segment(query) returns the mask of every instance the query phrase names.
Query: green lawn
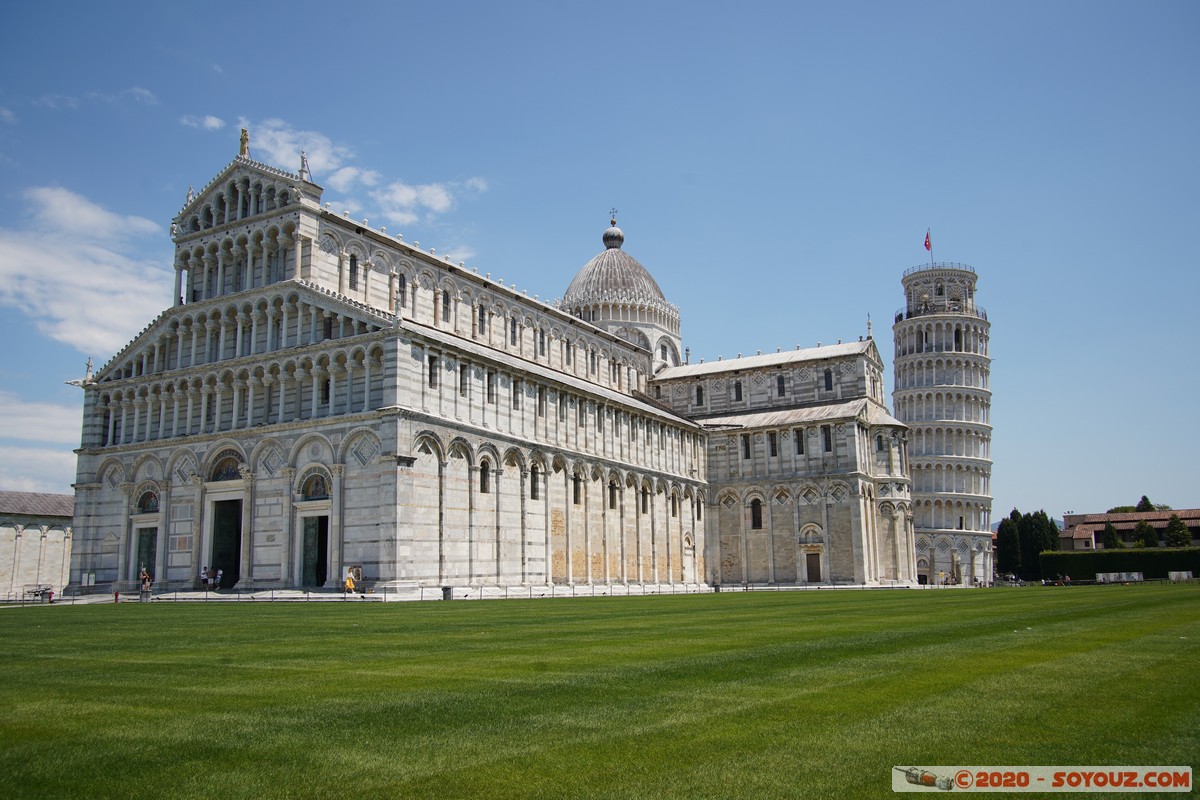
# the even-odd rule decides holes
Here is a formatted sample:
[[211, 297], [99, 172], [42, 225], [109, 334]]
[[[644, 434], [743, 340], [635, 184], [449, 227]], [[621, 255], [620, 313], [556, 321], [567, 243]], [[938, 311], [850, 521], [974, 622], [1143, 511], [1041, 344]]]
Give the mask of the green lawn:
[[256, 604], [134, 604], [0, 609], [0, 797], [400, 798], [611, 797], [887, 797], [893, 764], [1200, 765], [1200, 585], [950, 591], [796, 592], [488, 602]]

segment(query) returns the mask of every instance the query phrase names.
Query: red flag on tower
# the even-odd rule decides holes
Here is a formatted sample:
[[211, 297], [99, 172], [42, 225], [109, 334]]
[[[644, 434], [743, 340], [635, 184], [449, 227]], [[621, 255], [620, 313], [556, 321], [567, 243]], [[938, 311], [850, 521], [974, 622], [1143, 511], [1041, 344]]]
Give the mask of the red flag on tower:
[[924, 244], [926, 250], [931, 252], [932, 248], [931, 247], [931, 241], [930, 232], [927, 228], [927, 233]]

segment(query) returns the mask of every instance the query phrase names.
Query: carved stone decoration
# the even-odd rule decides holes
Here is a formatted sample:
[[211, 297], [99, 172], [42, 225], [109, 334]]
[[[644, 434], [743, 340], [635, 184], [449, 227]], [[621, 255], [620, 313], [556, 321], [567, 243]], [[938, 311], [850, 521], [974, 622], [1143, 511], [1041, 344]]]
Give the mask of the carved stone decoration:
[[377, 442], [373, 436], [362, 435], [351, 450], [351, 454], [361, 465], [365, 466], [376, 458], [379, 453], [379, 447]]
[[271, 446], [259, 461], [267, 476], [272, 477], [274, 476], [282, 463], [283, 459], [277, 448]]

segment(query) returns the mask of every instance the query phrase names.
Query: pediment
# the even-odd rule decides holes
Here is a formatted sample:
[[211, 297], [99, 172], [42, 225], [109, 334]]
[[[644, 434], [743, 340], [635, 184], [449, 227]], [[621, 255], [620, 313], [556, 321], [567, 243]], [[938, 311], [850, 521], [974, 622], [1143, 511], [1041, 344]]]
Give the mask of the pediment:
[[227, 224], [250, 217], [276, 212], [305, 200], [318, 207], [323, 189], [302, 175], [255, 161], [248, 157], [239, 155], [214, 177], [198, 192], [190, 191], [174, 221], [177, 240]]

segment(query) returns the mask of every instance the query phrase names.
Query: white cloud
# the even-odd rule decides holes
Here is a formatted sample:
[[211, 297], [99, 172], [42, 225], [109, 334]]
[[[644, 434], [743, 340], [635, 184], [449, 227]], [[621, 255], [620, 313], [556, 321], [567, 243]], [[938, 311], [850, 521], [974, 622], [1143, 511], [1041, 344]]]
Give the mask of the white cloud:
[[48, 449], [0, 446], [0, 486], [9, 491], [71, 493], [71, 486], [76, 476], [76, 457], [71, 449]]
[[79, 445], [82, 420], [82, 406], [83, 392], [79, 393], [80, 401], [78, 406], [68, 406], [39, 402], [28, 402], [10, 392], [0, 390], [0, 431], [5, 438], [26, 441], [38, 441], [74, 445]]
[[26, 191], [25, 195], [34, 205], [35, 225], [41, 230], [67, 234], [90, 240], [100, 239], [108, 240], [153, 234], [161, 230], [155, 222], [136, 216], [122, 216], [109, 211], [79, 195], [62, 188], [54, 187], [36, 187]]
[[447, 184], [439, 183], [411, 185], [396, 180], [381, 189], [370, 193], [371, 198], [379, 204], [381, 213], [387, 221], [402, 225], [411, 224], [420, 219], [422, 211], [441, 213], [449, 210], [453, 205], [453, 197]]
[[161, 233], [160, 226], [141, 217], [117, 215], [63, 188], [37, 187], [24, 193], [31, 206], [32, 218], [27, 229], [0, 229], [0, 304], [23, 311], [43, 335], [70, 345], [87, 354], [114, 354], [169, 303], [173, 276], [163, 263], [137, 254], [138, 247], [147, 247], [146, 238]]
[[128, 99], [149, 105], [159, 105], [158, 98], [150, 91], [142, 87], [135, 86], [115, 93], [93, 92], [88, 93], [87, 98], [91, 100], [113, 104], [121, 103]]
[[356, 217], [364, 214], [364, 205], [352, 196], [362, 192], [374, 207], [365, 209], [365, 215], [389, 225], [408, 225], [429, 220], [454, 208], [456, 194], [466, 192], [482, 193], [488, 188], [486, 179], [476, 176], [461, 182], [448, 181], [413, 184], [402, 180], [388, 179], [375, 170], [364, 168], [354, 163], [355, 155], [351, 148], [335, 143], [327, 136], [318, 132], [295, 129], [285, 121], [275, 118], [253, 123], [239, 118], [239, 125], [250, 130], [250, 153], [254, 159], [290, 170], [298, 169], [301, 151], [305, 151], [313, 181], [345, 197], [329, 199], [339, 211], [346, 210]]
[[201, 117], [193, 115], [185, 115], [180, 118], [180, 123], [186, 126], [194, 128], [202, 128], [212, 131], [222, 129], [225, 125], [224, 120], [212, 115], [208, 115]]
[[476, 255], [476, 251], [468, 245], [458, 245], [451, 248], [443, 254], [447, 258], [452, 262], [465, 263], [469, 262]]
[[335, 172], [354, 156], [350, 148], [335, 144], [326, 136], [317, 132], [296, 130], [280, 119], [269, 119], [254, 125], [243, 119], [238, 123], [249, 130], [251, 156], [256, 160], [290, 170], [298, 169], [301, 151], [305, 152], [312, 172], [318, 180]]
[[122, 92], [122, 96], [130, 96], [137, 101], [151, 105], [157, 105], [159, 102], [158, 98], [150, 91], [142, 87], [135, 86]]
[[366, 186], [373, 186], [378, 184], [380, 176], [377, 172], [370, 170], [364, 170], [357, 167], [347, 166], [336, 170], [325, 179], [324, 183], [338, 192], [345, 193], [352, 191], [356, 183], [360, 183]]
[[55, 109], [69, 109], [73, 110], [78, 108], [78, 99], [74, 97], [57, 94], [46, 94], [33, 101], [34, 105], [46, 108]]
[[17, 119], [14, 113], [9, 109], [5, 107], [0, 107], [0, 121], [10, 124], [16, 124]]

